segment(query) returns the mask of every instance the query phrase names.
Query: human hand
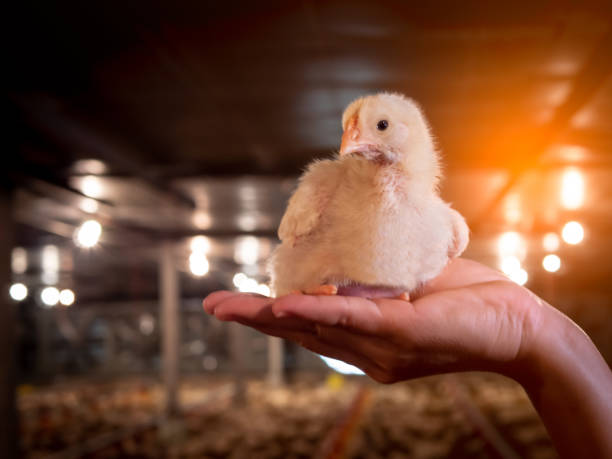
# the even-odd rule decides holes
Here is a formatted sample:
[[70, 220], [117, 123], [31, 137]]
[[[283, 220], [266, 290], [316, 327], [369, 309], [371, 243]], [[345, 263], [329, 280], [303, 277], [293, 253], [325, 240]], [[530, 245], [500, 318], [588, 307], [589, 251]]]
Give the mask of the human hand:
[[418, 295], [409, 302], [395, 299], [373, 299], [339, 296], [316, 296], [293, 294], [275, 299], [253, 294], [222, 291], [211, 294], [204, 300], [204, 309], [219, 319], [235, 321], [252, 327], [265, 333], [291, 340], [317, 353], [339, 359], [356, 366], [377, 381], [387, 383], [433, 374], [467, 370], [491, 370], [510, 375], [531, 344], [532, 329], [542, 302], [527, 290], [510, 281], [500, 273], [470, 260], [454, 259], [440, 275], [425, 285]]

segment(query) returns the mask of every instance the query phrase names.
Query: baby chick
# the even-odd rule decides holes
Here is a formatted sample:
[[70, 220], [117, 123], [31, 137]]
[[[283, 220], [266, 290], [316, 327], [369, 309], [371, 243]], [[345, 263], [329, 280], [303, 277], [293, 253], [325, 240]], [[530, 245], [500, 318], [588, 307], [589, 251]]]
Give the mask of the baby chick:
[[341, 294], [371, 297], [393, 297], [409, 299], [410, 292], [437, 275], [451, 258], [459, 256], [467, 246], [469, 230], [462, 216], [439, 197], [438, 185], [441, 174], [439, 159], [427, 124], [421, 111], [413, 101], [398, 94], [383, 93], [357, 99], [347, 107], [342, 118], [343, 134], [339, 155], [333, 159], [315, 161], [308, 166], [290, 200], [278, 231], [281, 243], [272, 255], [269, 265], [273, 293], [278, 296], [298, 291], [309, 294]]

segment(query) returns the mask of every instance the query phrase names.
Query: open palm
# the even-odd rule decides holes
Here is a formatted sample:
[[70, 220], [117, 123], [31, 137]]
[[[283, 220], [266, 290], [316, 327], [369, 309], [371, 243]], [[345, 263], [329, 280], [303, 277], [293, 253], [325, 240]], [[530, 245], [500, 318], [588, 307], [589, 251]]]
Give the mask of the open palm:
[[360, 368], [377, 381], [388, 383], [431, 374], [468, 370], [491, 370], [508, 373], [521, 354], [530, 335], [530, 324], [541, 301], [527, 290], [511, 282], [500, 273], [470, 260], [454, 259], [440, 275], [425, 285], [415, 298], [409, 302], [395, 299], [373, 299], [343, 296], [317, 296], [294, 294], [274, 299], [258, 295], [224, 291], [214, 292], [204, 300], [204, 309], [221, 320], [236, 321], [268, 334], [288, 339], [320, 354], [343, 360]]

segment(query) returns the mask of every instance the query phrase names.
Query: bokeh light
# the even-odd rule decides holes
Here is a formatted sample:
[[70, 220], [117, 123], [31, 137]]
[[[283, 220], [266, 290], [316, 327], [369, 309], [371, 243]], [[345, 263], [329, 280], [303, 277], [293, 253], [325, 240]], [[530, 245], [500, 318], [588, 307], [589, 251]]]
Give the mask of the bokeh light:
[[201, 252], [191, 252], [189, 259], [189, 267], [192, 274], [199, 277], [206, 275], [209, 271], [209, 262], [205, 254]]
[[60, 291], [59, 296], [59, 301], [62, 305], [66, 306], [69, 306], [73, 304], [75, 300], [75, 295], [73, 291], [69, 289], [64, 289]]
[[41, 299], [44, 304], [48, 306], [55, 306], [58, 302], [60, 298], [60, 293], [58, 289], [52, 286], [44, 288], [41, 292]]
[[258, 283], [257, 280], [251, 278], [243, 273], [236, 273], [233, 277], [233, 282], [240, 292], [258, 293], [258, 294], [266, 296], [270, 296], [271, 291], [268, 285], [262, 283]]
[[26, 286], [22, 283], [16, 283], [10, 286], [9, 293], [12, 299], [16, 301], [20, 301], [24, 300], [27, 296], [28, 294], [28, 290]]
[[542, 245], [545, 251], [550, 252], [554, 252], [558, 250], [560, 245], [560, 238], [556, 233], [550, 232], [544, 235], [542, 241]]
[[77, 244], [81, 247], [88, 248], [92, 248], [97, 244], [102, 233], [102, 228], [99, 222], [95, 220], [88, 220], [81, 225], [77, 230], [75, 239]]
[[562, 176], [561, 193], [561, 204], [567, 209], [576, 209], [582, 206], [584, 199], [584, 180], [583, 175], [577, 168], [569, 168], [564, 171]]
[[91, 198], [97, 198], [101, 197], [102, 193], [102, 185], [98, 177], [92, 176], [87, 176], [82, 179], [81, 184], [81, 190], [83, 194]]
[[23, 274], [27, 270], [28, 266], [28, 262], [27, 251], [22, 247], [15, 247], [12, 251], [11, 262], [11, 266], [13, 273], [19, 274]]
[[97, 201], [93, 199], [89, 198], [84, 198], [80, 203], [79, 205], [80, 209], [87, 213], [91, 214], [95, 213], [99, 210], [99, 206]]
[[583, 240], [584, 236], [584, 230], [582, 226], [579, 222], [575, 221], [570, 221], [563, 226], [562, 233], [562, 237], [565, 242], [569, 244], [574, 245], [579, 244]]
[[556, 272], [560, 269], [561, 265], [561, 261], [560, 257], [554, 254], [548, 254], [543, 258], [542, 263], [543, 268], [547, 271], [552, 273]]
[[501, 234], [499, 238], [497, 243], [499, 255], [513, 255], [517, 256], [524, 251], [524, 242], [522, 236], [517, 232], [513, 231], [509, 231]]
[[253, 236], [244, 236], [237, 239], [235, 244], [234, 257], [235, 262], [239, 264], [250, 265], [255, 264], [259, 258], [259, 242], [257, 238]]
[[200, 235], [193, 237], [191, 241], [190, 246], [192, 252], [198, 252], [206, 254], [210, 251], [210, 240], [205, 236]]
[[526, 270], [522, 268], [521, 268], [517, 270], [508, 275], [509, 278], [514, 282], [520, 285], [525, 285], [528, 280], [528, 274]]
[[509, 275], [514, 272], [520, 269], [521, 265], [520, 260], [515, 256], [513, 255], [503, 256], [500, 263], [500, 267], [501, 271], [507, 275]]

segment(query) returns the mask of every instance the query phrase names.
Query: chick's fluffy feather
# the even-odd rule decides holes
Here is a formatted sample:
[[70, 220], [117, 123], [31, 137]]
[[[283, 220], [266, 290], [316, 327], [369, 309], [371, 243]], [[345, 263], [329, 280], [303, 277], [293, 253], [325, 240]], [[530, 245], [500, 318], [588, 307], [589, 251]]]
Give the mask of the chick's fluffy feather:
[[301, 178], [279, 227], [279, 236], [282, 242], [271, 258], [269, 268], [274, 293], [279, 296], [294, 290], [305, 290], [314, 286], [329, 283], [339, 286], [354, 284], [400, 288], [411, 291], [440, 272], [450, 258], [462, 253], [468, 243], [468, 230], [463, 218], [438, 196], [436, 184], [439, 174], [438, 158], [425, 121], [416, 105], [409, 100], [397, 95], [384, 94], [361, 99], [352, 103], [345, 112], [342, 125], [346, 128], [347, 117], [358, 116], [362, 133], [381, 116], [389, 118], [391, 124], [401, 119], [402, 125], [384, 136], [373, 130], [369, 135], [378, 135], [382, 146], [378, 149], [394, 154], [392, 162], [384, 162], [359, 154], [351, 154], [312, 163]]

